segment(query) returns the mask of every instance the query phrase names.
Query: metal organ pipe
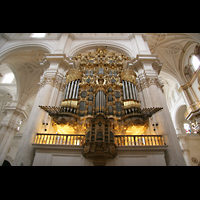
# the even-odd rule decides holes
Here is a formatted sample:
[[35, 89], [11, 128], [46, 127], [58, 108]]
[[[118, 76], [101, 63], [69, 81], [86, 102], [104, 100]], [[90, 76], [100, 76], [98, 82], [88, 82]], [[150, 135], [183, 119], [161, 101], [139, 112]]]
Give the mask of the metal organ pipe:
[[74, 84], [74, 82], [73, 80], [70, 88], [69, 99], [71, 99], [72, 95], [73, 88]]
[[134, 85], [135, 92], [136, 100], [137, 102], [138, 100], [138, 98], [136, 85]]
[[106, 110], [106, 94], [104, 94], [104, 107]]
[[125, 89], [125, 85], [124, 81], [122, 81], [123, 85], [123, 97], [125, 101], [126, 99]]
[[101, 95], [101, 91], [99, 91], [99, 99], [100, 97], [99, 104], [99, 111], [101, 111], [101, 99], [102, 101]]
[[134, 89], [134, 86], [132, 82], [131, 86], [132, 88], [131, 92], [132, 90], [133, 96], [133, 100], [136, 100]]
[[67, 99], [66, 98], [66, 93], [68, 88], [67, 85], [66, 85], [64, 93], [63, 100]]
[[130, 82], [129, 80], [128, 85], [130, 97], [130, 99], [134, 99], [133, 98], [131, 87]]
[[96, 108], [98, 108], [98, 110], [95, 111], [98, 112], [99, 112], [99, 92], [96, 94]]
[[101, 91], [102, 103], [101, 108], [101, 112], [103, 112], [104, 100], [104, 95], [103, 91]]
[[73, 91], [72, 99], [76, 98], [75, 97], [76, 89], [77, 85], [77, 81], [76, 79]]
[[127, 81], [125, 81], [125, 85], [126, 91], [127, 101], [129, 99], [129, 95], [128, 88]]
[[78, 80], [76, 92], [75, 99], [78, 99], [79, 86], [80, 80]]
[[99, 90], [96, 95], [95, 104], [97, 114], [99, 112], [104, 112], [106, 107], [106, 96], [102, 90]]
[[66, 99], [68, 99], [69, 92], [70, 88], [71, 82], [69, 82], [68, 85], [66, 96]]

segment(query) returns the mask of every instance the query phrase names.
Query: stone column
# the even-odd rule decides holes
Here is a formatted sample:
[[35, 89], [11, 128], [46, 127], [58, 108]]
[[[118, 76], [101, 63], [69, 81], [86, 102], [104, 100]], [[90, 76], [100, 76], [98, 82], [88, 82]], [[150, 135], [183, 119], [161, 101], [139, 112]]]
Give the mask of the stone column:
[[9, 107], [5, 108], [6, 112], [11, 116], [9, 120], [5, 123], [3, 129], [2, 129], [4, 136], [0, 146], [0, 167], [3, 164], [4, 160], [12, 142], [13, 138], [17, 131], [17, 127], [19, 120], [19, 118], [25, 119], [26, 117], [26, 115], [24, 111], [17, 107], [11, 107], [7, 106]]
[[179, 88], [179, 92], [182, 92], [187, 104], [187, 110], [185, 114], [185, 119], [190, 120], [192, 122], [196, 121], [194, 122], [196, 122], [195, 130], [196, 128], [198, 135], [200, 132], [200, 102], [199, 102], [197, 97], [193, 90], [190, 86], [189, 84], [185, 84]]
[[163, 107], [163, 110], [160, 111], [153, 115], [153, 123], [159, 123], [154, 134], [158, 134], [163, 135], [165, 143], [169, 146], [166, 152], [166, 161], [167, 165], [173, 165], [171, 166], [180, 165], [185, 165], [185, 163], [181, 150], [171, 118], [166, 102], [164, 94], [162, 89], [162, 85], [158, 76], [159, 73], [162, 66], [162, 63], [158, 60], [156, 55], [137, 55], [137, 62], [135, 62], [136, 67], [135, 68], [138, 72], [138, 81], [140, 85], [140, 90], [141, 88], [140, 94], [143, 98], [145, 107]]
[[26, 132], [24, 133], [20, 143], [16, 157], [12, 165], [21, 165], [23, 162], [23, 165], [32, 165], [34, 157], [34, 150], [31, 143], [33, 143], [36, 133], [45, 131], [42, 128], [42, 124], [47, 117], [46, 112], [39, 108], [39, 105], [48, 106], [55, 106], [57, 102], [57, 97], [59, 93], [59, 87], [61, 87], [61, 84], [64, 73], [70, 66], [70, 62], [68, 58], [67, 58], [62, 54], [46, 54], [42, 61], [41, 60], [41, 65], [44, 65], [46, 69], [40, 79], [40, 87], [38, 92], [31, 112], [28, 120], [26, 128]]

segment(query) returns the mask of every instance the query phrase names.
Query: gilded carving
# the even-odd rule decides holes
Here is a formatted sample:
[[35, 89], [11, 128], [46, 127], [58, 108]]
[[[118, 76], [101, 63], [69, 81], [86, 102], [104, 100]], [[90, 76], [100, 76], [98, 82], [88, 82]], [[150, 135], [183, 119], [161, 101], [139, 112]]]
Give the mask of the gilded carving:
[[136, 83], [136, 79], [137, 75], [136, 76], [135, 72], [130, 70], [131, 71], [125, 71], [121, 72], [120, 77], [121, 75], [121, 80], [125, 80], [131, 82], [132, 84], [133, 82], [135, 86]]
[[80, 70], [71, 69], [66, 73], [65, 77], [66, 75], [66, 84], [67, 84], [72, 81], [80, 79], [79, 80], [83, 79], [82, 78], [82, 72], [78, 71]]
[[[126, 55], [108, 51], [105, 48], [101, 47], [96, 49], [96, 51], [80, 54], [79, 54], [71, 59], [75, 61], [75, 68], [69, 70], [66, 74], [66, 86], [64, 90], [63, 99], [60, 107], [39, 106], [48, 113], [52, 118], [54, 125], [60, 132], [65, 130], [70, 131], [76, 134], [85, 134], [85, 142], [83, 145], [83, 157], [92, 158], [95, 165], [105, 165], [106, 158], [113, 158], [117, 155], [116, 146], [114, 142], [116, 134], [126, 134], [127, 132], [133, 134], [140, 130], [140, 134], [144, 134], [148, 126], [148, 118], [158, 111], [163, 108], [141, 109], [138, 92], [137, 80], [140, 89], [142, 89], [152, 84], [160, 85], [159, 80], [155, 78], [141, 77], [136, 78], [137, 76], [135, 72], [127, 67], [127, 61], [130, 60]], [[59, 87], [64, 84], [63, 83], [64, 78], [58, 75], [56, 78], [46, 77], [41, 77], [41, 85], [44, 82], [49, 82]], [[67, 128], [63, 127], [65, 124]]]

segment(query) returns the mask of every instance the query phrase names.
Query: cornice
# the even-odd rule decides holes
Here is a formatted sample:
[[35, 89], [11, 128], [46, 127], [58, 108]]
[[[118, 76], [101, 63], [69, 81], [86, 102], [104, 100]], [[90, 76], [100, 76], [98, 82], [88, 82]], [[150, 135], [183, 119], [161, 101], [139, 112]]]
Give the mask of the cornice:
[[65, 57], [67, 56], [64, 54], [55, 54], [45, 53], [45, 56], [41, 59], [43, 60], [38, 61], [41, 63], [39, 64], [45, 67], [45, 68], [51, 64], [49, 63], [58, 63], [63, 66], [65, 67], [69, 67], [70, 65], [74, 65], [74, 61], [71, 61], [69, 57]]

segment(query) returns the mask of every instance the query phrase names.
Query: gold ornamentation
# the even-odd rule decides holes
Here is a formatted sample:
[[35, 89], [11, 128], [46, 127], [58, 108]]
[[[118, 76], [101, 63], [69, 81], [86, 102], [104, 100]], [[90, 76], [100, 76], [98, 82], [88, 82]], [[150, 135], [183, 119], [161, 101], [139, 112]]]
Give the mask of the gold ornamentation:
[[87, 158], [92, 158], [93, 160], [93, 164], [97, 166], [98, 165], [105, 165], [106, 163], [106, 159], [109, 158], [113, 158], [117, 156], [116, 148], [116, 144], [115, 143], [107, 142], [87, 142], [83, 144], [83, 150], [82, 155]]
[[96, 48], [98, 49], [94, 52], [93, 53], [89, 52], [89, 53], [85, 55], [79, 54], [71, 59], [74, 60], [80, 60], [80, 65], [84, 65], [88, 67], [93, 67], [96, 65], [106, 65], [111, 67], [115, 67], [119, 65], [121, 65], [122, 66], [124, 61], [130, 60], [130, 58], [125, 56], [123, 53], [119, 55], [113, 52], [112, 53], [108, 52], [107, 51], [105, 48], [101, 47], [100, 48]]
[[122, 73], [121, 71], [120, 77], [121, 75], [121, 80], [124, 80], [125, 82], [125, 80], [134, 84], [135, 86], [136, 84], [136, 78], [137, 76], [135, 72], [133, 71], [123, 71]]
[[135, 101], [125, 101], [124, 104], [124, 109], [131, 108], [131, 107], [135, 107], [140, 108], [140, 103]]
[[63, 101], [61, 104], [61, 106], [65, 107], [76, 108], [77, 108], [78, 102], [77, 100], [66, 100], [67, 101]]
[[80, 79], [79, 80], [83, 79], [82, 78], [82, 72], [78, 71], [80, 70], [71, 69], [66, 73], [65, 77], [66, 75], [66, 84], [67, 84], [72, 81]]

